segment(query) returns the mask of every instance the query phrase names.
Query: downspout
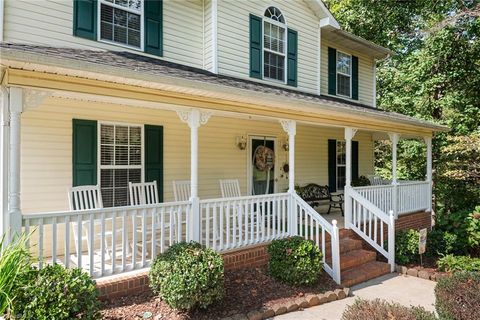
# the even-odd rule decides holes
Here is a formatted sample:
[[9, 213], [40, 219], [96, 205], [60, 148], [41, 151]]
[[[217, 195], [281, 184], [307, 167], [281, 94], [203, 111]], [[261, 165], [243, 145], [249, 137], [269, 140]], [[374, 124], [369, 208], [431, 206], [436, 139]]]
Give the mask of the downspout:
[[218, 1], [216, 0], [212, 0], [211, 16], [212, 26], [212, 72], [216, 74], [218, 73], [218, 57], [217, 34], [218, 36], [217, 29], [217, 9]]

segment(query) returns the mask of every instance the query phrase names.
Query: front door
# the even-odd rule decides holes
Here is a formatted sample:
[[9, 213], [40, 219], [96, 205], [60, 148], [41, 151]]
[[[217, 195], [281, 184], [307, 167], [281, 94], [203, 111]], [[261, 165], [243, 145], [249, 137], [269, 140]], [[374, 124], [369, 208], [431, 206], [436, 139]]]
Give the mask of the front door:
[[256, 136], [254, 137], [250, 137], [249, 178], [250, 191], [252, 195], [271, 194], [275, 192], [275, 139], [271, 137], [262, 137]]

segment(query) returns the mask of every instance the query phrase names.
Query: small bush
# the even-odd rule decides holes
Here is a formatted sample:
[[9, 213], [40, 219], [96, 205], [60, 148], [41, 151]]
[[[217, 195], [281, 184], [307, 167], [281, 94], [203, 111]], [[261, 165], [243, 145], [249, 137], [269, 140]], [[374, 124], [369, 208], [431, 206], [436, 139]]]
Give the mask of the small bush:
[[307, 240], [298, 236], [287, 238], [286, 239], [274, 240], [267, 248], [269, 255], [269, 274], [273, 277], [285, 283], [298, 286], [301, 285], [311, 285], [317, 282], [319, 276], [322, 268], [322, 255], [318, 248], [313, 241]]
[[14, 302], [14, 311], [17, 318], [24, 319], [56, 319], [60, 320], [67, 319], [100, 319], [98, 293], [95, 283], [88, 274], [79, 269], [68, 269], [56, 264], [54, 265], [49, 265], [40, 270], [32, 267], [18, 279], [16, 286], [16, 298]]
[[382, 320], [386, 319], [411, 320], [432, 320], [436, 319], [433, 313], [427, 311], [420, 307], [406, 307], [402, 305], [388, 302], [383, 300], [377, 299], [370, 301], [361, 299], [357, 299], [354, 304], [351, 305], [346, 308], [342, 315], [342, 320]]
[[440, 271], [451, 272], [467, 271], [471, 271], [480, 272], [480, 258], [472, 258], [468, 256], [461, 256], [447, 255], [437, 260], [437, 265]]
[[351, 185], [354, 187], [368, 186], [371, 185], [370, 180], [366, 177], [362, 175], [363, 176], [360, 176], [356, 179], [352, 180]]
[[437, 284], [435, 289], [436, 303], [436, 310], [440, 318], [440, 319], [451, 320], [476, 320], [480, 319], [480, 273], [476, 272], [460, 272], [452, 274], [452, 276], [440, 279]]
[[224, 269], [222, 257], [212, 249], [208, 249], [195, 242], [188, 243], [179, 243], [172, 246], [164, 253], [158, 256], [155, 260], [149, 273], [150, 285], [153, 291], [172, 308], [183, 310], [189, 310], [196, 307], [205, 308], [211, 304], [222, 299], [224, 295]]
[[397, 233], [395, 239], [395, 258], [397, 263], [401, 265], [412, 263], [418, 261], [419, 257], [418, 251], [419, 241], [419, 232], [410, 228], [409, 230], [403, 230]]

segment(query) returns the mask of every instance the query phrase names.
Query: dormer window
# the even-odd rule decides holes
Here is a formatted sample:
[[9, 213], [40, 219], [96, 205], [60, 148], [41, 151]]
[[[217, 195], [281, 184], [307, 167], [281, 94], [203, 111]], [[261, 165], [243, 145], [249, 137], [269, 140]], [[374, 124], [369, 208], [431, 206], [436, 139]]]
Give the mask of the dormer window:
[[264, 67], [263, 77], [267, 79], [277, 80], [285, 83], [286, 73], [286, 67], [285, 63], [286, 59], [286, 41], [287, 29], [284, 17], [280, 10], [274, 7], [268, 7], [264, 14], [263, 25], [263, 50], [264, 62], [263, 69]]
[[143, 0], [99, 0], [100, 11], [99, 20], [100, 18], [99, 38], [103, 41], [111, 42], [138, 49], [143, 50]]
[[337, 94], [342, 96], [351, 97], [351, 91], [352, 69], [352, 56], [339, 51], [337, 51], [336, 63], [337, 81]]

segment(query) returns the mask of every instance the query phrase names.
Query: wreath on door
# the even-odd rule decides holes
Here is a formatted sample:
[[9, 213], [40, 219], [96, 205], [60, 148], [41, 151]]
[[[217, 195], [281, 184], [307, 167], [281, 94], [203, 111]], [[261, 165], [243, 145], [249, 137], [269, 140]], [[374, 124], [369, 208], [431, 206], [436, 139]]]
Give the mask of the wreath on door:
[[274, 166], [275, 158], [274, 151], [266, 146], [259, 146], [255, 149], [254, 154], [254, 163], [256, 168], [261, 171], [270, 171]]

